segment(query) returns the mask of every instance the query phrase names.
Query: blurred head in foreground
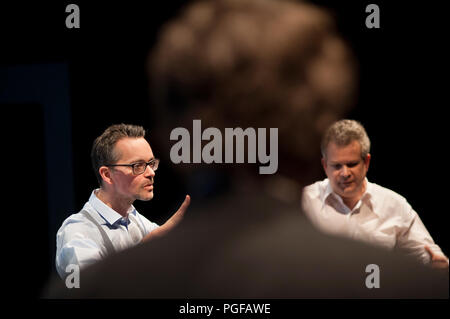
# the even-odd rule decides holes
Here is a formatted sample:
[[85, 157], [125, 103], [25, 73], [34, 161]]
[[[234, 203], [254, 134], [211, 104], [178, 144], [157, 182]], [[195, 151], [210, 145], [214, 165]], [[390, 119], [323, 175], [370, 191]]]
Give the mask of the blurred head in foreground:
[[333, 21], [326, 12], [309, 4], [287, 1], [249, 0], [200, 1], [186, 8], [180, 16], [163, 27], [149, 62], [152, 92], [161, 133], [167, 141], [168, 130], [177, 126], [192, 128], [192, 119], [201, 119], [202, 127], [229, 128], [278, 128], [279, 173], [303, 179], [311, 172], [308, 165], [316, 160], [322, 135], [325, 129], [352, 105], [355, 85], [355, 62], [347, 46], [337, 33]]

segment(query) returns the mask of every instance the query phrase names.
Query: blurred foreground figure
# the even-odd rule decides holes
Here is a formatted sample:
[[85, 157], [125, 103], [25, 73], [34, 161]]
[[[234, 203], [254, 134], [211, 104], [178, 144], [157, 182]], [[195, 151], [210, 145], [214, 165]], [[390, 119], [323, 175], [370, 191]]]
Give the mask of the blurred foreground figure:
[[[343, 114], [351, 104], [355, 78], [352, 57], [343, 42], [337, 35], [330, 17], [314, 6], [292, 2], [260, 0], [238, 1], [205, 1], [188, 6], [178, 18], [163, 27], [150, 60], [150, 76], [157, 109], [161, 145], [167, 145], [165, 154], [169, 154], [171, 130], [178, 127], [191, 128], [194, 119], [201, 119], [203, 127], [226, 128], [278, 128], [278, 171], [272, 175], [260, 175], [256, 164], [176, 164], [192, 196], [189, 214], [167, 235], [104, 260], [84, 272], [79, 289], [52, 286], [47, 297], [105, 298], [301, 298], [448, 297], [448, 279], [416, 262], [358, 242], [324, 235], [316, 231], [299, 210], [302, 186], [317, 178], [313, 168], [316, 148], [326, 127]], [[370, 278], [367, 266], [375, 264], [379, 267], [379, 280]]]

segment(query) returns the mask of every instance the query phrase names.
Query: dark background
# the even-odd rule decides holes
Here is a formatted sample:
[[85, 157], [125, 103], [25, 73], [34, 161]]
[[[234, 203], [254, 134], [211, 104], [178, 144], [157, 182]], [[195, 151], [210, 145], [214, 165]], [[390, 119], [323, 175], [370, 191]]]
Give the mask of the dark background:
[[[55, 232], [67, 216], [80, 210], [97, 184], [90, 165], [90, 150], [93, 140], [108, 126], [114, 123], [130, 123], [142, 125], [147, 129], [152, 144], [151, 131], [158, 119], [153, 117], [145, 70], [145, 61], [160, 26], [177, 13], [186, 1], [174, 1], [170, 4], [146, 1], [130, 1], [118, 3], [107, 1], [62, 1], [58, 2], [18, 2], [0, 5], [0, 99], [4, 136], [12, 145], [4, 148], [3, 159], [16, 164], [8, 167], [8, 181], [13, 185], [11, 197], [5, 200], [14, 207], [15, 224], [18, 220], [20, 230], [6, 264], [16, 267], [10, 272], [16, 276], [27, 273], [27, 294], [36, 297], [54, 269]], [[445, 203], [446, 189], [446, 119], [444, 113], [447, 91], [448, 49], [443, 49], [447, 36], [444, 26], [444, 10], [437, 5], [415, 5], [405, 1], [376, 1], [381, 11], [381, 29], [365, 28], [366, 6], [373, 2], [357, 1], [312, 1], [333, 10], [341, 33], [351, 45], [360, 65], [360, 86], [356, 107], [346, 116], [361, 121], [367, 130], [372, 142], [372, 159], [368, 179], [404, 195], [416, 211], [437, 243], [448, 255], [447, 211]], [[153, 221], [163, 223], [183, 201], [184, 189], [177, 180], [171, 162], [162, 162], [157, 176], [154, 201], [135, 204], [139, 211]], [[67, 29], [65, 8], [70, 2], [80, 6], [81, 29]], [[11, 288], [11, 293], [24, 294], [23, 285]], [[157, 157], [159, 150], [152, 149]]]

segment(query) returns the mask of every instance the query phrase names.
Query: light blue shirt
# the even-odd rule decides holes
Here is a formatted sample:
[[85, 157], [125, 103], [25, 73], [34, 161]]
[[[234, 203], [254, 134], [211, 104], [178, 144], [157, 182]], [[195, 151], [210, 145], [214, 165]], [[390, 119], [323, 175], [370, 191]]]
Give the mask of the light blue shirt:
[[[56, 238], [57, 249], [56, 254], [56, 268], [61, 278], [65, 278], [70, 272], [66, 272], [67, 266], [71, 265], [78, 265], [81, 269], [102, 259], [107, 255], [107, 249], [100, 232], [96, 225], [87, 219], [84, 215], [79, 212], [68, 217], [63, 223], [57, 233]], [[97, 190], [93, 190], [88, 202], [84, 205], [83, 210], [87, 210], [90, 214], [102, 227], [110, 239], [116, 252], [135, 246], [143, 237], [142, 233], [147, 234], [160, 226], [155, 223], [151, 222], [138, 212], [132, 205], [127, 213], [127, 217], [124, 217], [102, 202], [96, 195]], [[133, 221], [137, 222], [140, 231], [131, 234], [132, 225]], [[127, 218], [131, 214], [136, 218]]]

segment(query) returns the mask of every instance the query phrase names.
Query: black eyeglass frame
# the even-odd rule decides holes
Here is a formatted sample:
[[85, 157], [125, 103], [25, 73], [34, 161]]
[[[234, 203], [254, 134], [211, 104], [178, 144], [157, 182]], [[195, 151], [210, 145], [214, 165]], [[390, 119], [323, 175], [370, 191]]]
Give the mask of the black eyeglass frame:
[[149, 167], [154, 171], [156, 171], [159, 165], [160, 161], [159, 159], [155, 158], [146, 163], [145, 161], [145, 167], [142, 172], [138, 173], [135, 172], [135, 168], [137, 164], [138, 165], [144, 164], [144, 162], [140, 162], [128, 164], [107, 164], [103, 166], [110, 167], [123, 166], [127, 167], [131, 167], [134, 175], [139, 175], [143, 174], [146, 170], [147, 166], [151, 166]]

